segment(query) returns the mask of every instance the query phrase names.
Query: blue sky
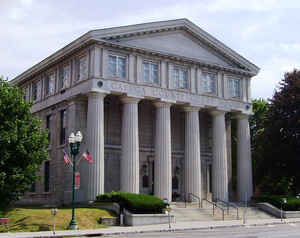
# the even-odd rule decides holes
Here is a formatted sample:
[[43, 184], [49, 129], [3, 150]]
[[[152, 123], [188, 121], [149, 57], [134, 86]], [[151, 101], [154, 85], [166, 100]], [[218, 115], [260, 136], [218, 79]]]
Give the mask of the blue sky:
[[300, 33], [299, 29], [300, 17], [299, 11], [300, 7], [300, 1], [264, 0], [171, 0], [133, 1], [68, 0], [0, 0], [1, 13], [0, 18], [0, 74], [11, 79], [65, 45], [86, 32], [93, 29], [154, 21], [182, 18], [187, 18], [261, 68], [260, 73], [252, 80], [252, 98], [271, 98], [278, 82], [283, 78], [284, 72], [300, 67]]

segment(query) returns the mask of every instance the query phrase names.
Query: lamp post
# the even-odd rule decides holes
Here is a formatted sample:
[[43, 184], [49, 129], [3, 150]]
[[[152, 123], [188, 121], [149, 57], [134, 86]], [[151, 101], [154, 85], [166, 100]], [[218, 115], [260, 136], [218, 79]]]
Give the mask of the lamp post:
[[80, 151], [80, 144], [83, 138], [81, 133], [79, 130], [76, 134], [75, 136], [74, 133], [71, 133], [68, 139], [68, 140], [70, 147], [70, 153], [72, 157], [73, 168], [72, 181], [72, 218], [68, 227], [68, 229], [73, 230], [79, 229], [77, 223], [75, 219], [75, 179], [76, 165], [75, 160], [76, 154], [77, 156]]

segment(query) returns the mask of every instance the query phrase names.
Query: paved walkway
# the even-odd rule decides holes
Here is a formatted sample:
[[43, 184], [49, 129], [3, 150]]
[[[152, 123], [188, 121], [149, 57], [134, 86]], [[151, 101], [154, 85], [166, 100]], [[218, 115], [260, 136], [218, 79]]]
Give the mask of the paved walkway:
[[[281, 219], [261, 219], [257, 220], [252, 220], [246, 221], [246, 224], [243, 224], [243, 221], [239, 220], [223, 221], [211, 221], [207, 222], [203, 221], [197, 222], [182, 222], [172, 223], [170, 229], [168, 224], [150, 225], [145, 226], [125, 227], [121, 227], [117, 226], [108, 228], [91, 230], [85, 230], [71, 231], [67, 230], [63, 231], [57, 231], [55, 235], [51, 232], [48, 231], [44, 232], [34, 232], [12, 233], [0, 233], [0, 238], [8, 238], [12, 237], [19, 238], [35, 238], [58, 237], [70, 237], [94, 235], [112, 235], [123, 234], [136, 233], [151, 232], [174, 231], [190, 230], [207, 229], [221, 228], [230, 227], [254, 226], [277, 224], [282, 224]], [[282, 222], [289, 223], [300, 223], [300, 218], [295, 218], [291, 219], [286, 219]]]

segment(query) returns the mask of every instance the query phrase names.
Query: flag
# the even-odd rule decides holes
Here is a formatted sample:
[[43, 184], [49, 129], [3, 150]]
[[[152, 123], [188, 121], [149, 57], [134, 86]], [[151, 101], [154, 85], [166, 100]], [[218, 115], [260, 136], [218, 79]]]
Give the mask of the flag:
[[88, 162], [93, 163], [93, 158], [88, 151], [87, 149], [87, 151], [82, 154], [82, 155]]
[[68, 155], [65, 151], [64, 153], [64, 160], [66, 164], [69, 164], [70, 162], [70, 160]]

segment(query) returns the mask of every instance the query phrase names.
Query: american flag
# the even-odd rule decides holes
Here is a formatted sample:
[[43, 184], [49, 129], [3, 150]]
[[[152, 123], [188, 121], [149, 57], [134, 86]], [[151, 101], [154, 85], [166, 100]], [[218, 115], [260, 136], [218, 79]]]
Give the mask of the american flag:
[[66, 164], [69, 164], [70, 162], [70, 160], [68, 155], [65, 151], [64, 153], [64, 160]]
[[87, 149], [86, 152], [85, 151], [82, 155], [88, 162], [93, 163], [93, 158], [88, 151]]

